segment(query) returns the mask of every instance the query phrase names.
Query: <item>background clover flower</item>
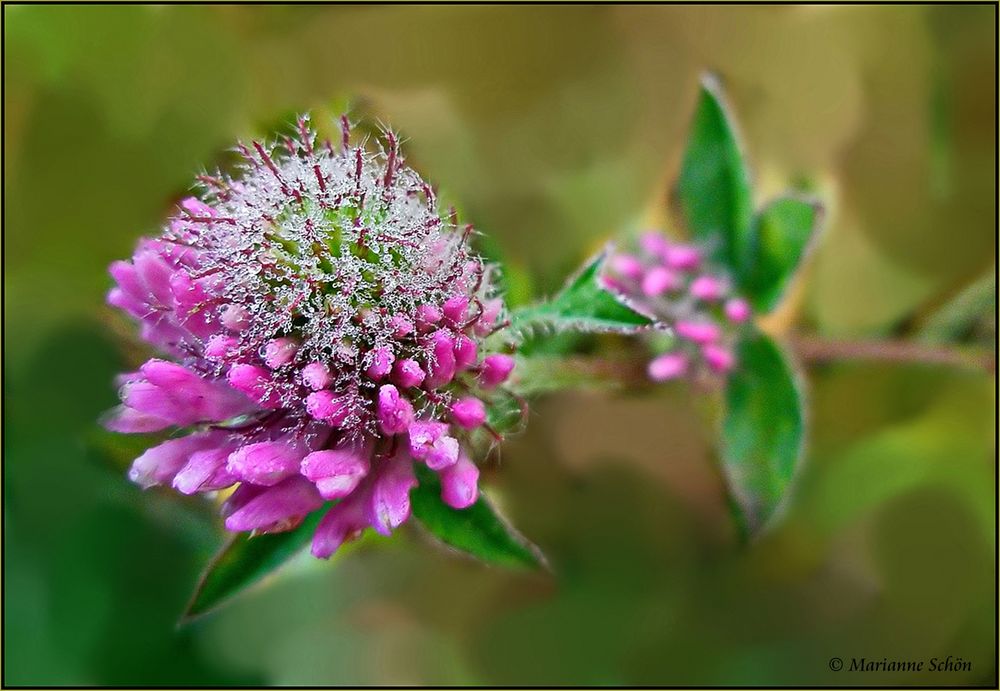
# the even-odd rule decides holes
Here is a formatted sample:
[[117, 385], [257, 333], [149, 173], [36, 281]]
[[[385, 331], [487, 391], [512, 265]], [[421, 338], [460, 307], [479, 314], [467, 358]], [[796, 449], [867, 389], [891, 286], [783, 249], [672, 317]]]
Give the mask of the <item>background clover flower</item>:
[[120, 378], [122, 404], [105, 420], [109, 429], [130, 434], [180, 427], [184, 434], [150, 449], [134, 462], [129, 477], [142, 486], [171, 485], [185, 495], [236, 486], [221, 508], [230, 531], [278, 532], [297, 526], [306, 515], [335, 500], [313, 535], [312, 554], [324, 558], [369, 526], [386, 535], [410, 516], [409, 492], [417, 483], [412, 464], [421, 462], [439, 475], [442, 501], [456, 509], [477, 501], [478, 470], [465, 451], [470, 437], [486, 424], [486, 398], [509, 377], [515, 360], [507, 353], [486, 353], [485, 338], [503, 325], [504, 304], [493, 288], [490, 268], [468, 248], [473, 227], [459, 224], [453, 209], [442, 213], [431, 188], [405, 161], [391, 131], [372, 147], [351, 144], [349, 121], [343, 119], [340, 146], [320, 141], [303, 116], [294, 135], [273, 146], [258, 142], [237, 146], [243, 161], [237, 175], [200, 176], [201, 196], [186, 199], [158, 238], [141, 240], [131, 262], [115, 262], [109, 270], [116, 283], [107, 300], [139, 320], [142, 337], [165, 355]]
[[648, 376], [655, 381], [664, 381], [687, 376], [706, 370], [717, 375], [725, 375], [738, 365], [733, 347], [741, 326], [751, 319], [751, 308], [746, 299], [734, 293], [729, 279], [720, 271], [708, 266], [703, 251], [697, 246], [672, 242], [660, 231], [649, 231], [641, 235], [636, 253], [618, 253], [610, 257], [603, 279], [607, 286], [621, 293], [638, 307], [673, 328], [673, 335], [664, 342], [658, 338], [655, 345], [661, 352], [647, 365]]

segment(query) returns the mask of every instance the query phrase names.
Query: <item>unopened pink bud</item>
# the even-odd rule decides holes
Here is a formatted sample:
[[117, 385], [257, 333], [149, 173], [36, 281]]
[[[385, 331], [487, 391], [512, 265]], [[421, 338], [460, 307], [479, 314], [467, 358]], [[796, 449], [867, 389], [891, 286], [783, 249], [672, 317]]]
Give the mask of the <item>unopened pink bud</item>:
[[245, 481], [256, 485], [271, 486], [296, 473], [306, 452], [303, 447], [285, 440], [260, 442], [242, 446], [229, 455], [227, 463], [228, 472]]
[[299, 348], [299, 344], [293, 338], [278, 338], [270, 341], [266, 344], [264, 352], [264, 360], [267, 365], [273, 369], [276, 369], [292, 362]]
[[628, 293], [630, 290], [630, 284], [625, 280], [609, 274], [602, 274], [597, 277], [598, 283], [603, 290], [615, 293]]
[[644, 294], [649, 297], [657, 297], [669, 291], [675, 290], [680, 287], [681, 281], [679, 276], [673, 271], [667, 268], [660, 266], [656, 266], [648, 271], [643, 278], [641, 286]]
[[681, 321], [676, 324], [675, 328], [678, 335], [686, 339], [694, 342], [700, 345], [704, 345], [718, 341], [721, 336], [721, 330], [719, 326], [713, 323], [707, 322], [693, 322]]
[[733, 369], [736, 363], [735, 357], [730, 350], [722, 346], [715, 344], [707, 344], [702, 349], [702, 354], [709, 367], [715, 372], [721, 374], [727, 373]]
[[466, 456], [462, 455], [455, 463], [441, 471], [440, 475], [442, 488], [442, 500], [448, 505], [456, 509], [464, 509], [475, 503], [478, 497], [478, 487], [479, 471], [475, 464]]
[[634, 280], [639, 280], [643, 277], [644, 269], [642, 262], [634, 256], [629, 254], [619, 254], [611, 257], [609, 264], [612, 271], [621, 276]]
[[350, 412], [347, 397], [340, 396], [329, 390], [319, 390], [306, 397], [305, 403], [307, 412], [314, 418], [335, 427], [343, 424]]
[[312, 390], [317, 391], [325, 388], [331, 383], [332, 379], [329, 368], [325, 364], [318, 362], [314, 362], [303, 367], [301, 374], [303, 383]]
[[432, 446], [435, 441], [448, 432], [448, 424], [434, 420], [416, 420], [409, 427], [410, 446], [411, 454], [418, 459], [422, 459], [427, 450]]
[[725, 293], [725, 285], [723, 281], [712, 276], [704, 275], [695, 279], [691, 284], [689, 288], [690, 294], [698, 300], [707, 301], [715, 301], [720, 299]]
[[515, 365], [515, 361], [512, 356], [504, 354], [491, 354], [484, 359], [479, 377], [480, 383], [487, 388], [491, 388], [504, 382], [509, 376]]
[[379, 381], [389, 374], [396, 357], [388, 347], [382, 347], [374, 350], [369, 354], [370, 362], [365, 372], [369, 378], [374, 381]]
[[413, 421], [414, 414], [412, 406], [408, 400], [400, 394], [397, 388], [390, 384], [382, 386], [379, 390], [377, 415], [380, 429], [385, 435], [393, 435], [405, 432]]
[[474, 397], [465, 397], [452, 404], [451, 409], [453, 418], [457, 424], [468, 429], [473, 429], [483, 424], [486, 419], [486, 411], [485, 406], [482, 401]]
[[653, 381], [662, 382], [677, 378], [685, 375], [687, 371], [688, 363], [687, 355], [679, 353], [669, 353], [661, 355], [653, 359], [649, 364], [647, 370], [649, 376]]
[[643, 250], [647, 253], [657, 258], [663, 258], [670, 245], [668, 241], [664, 235], [657, 231], [647, 231], [640, 236], [639, 243]]
[[475, 329], [475, 333], [480, 336], [486, 336], [493, 332], [500, 314], [503, 308], [503, 301], [499, 298], [482, 301], [482, 311], [476, 323]]
[[300, 473], [316, 485], [317, 489], [323, 498], [329, 500], [343, 498], [352, 492], [369, 471], [369, 461], [364, 449], [345, 446], [340, 448], [315, 451], [305, 456], [300, 465]]
[[422, 460], [433, 470], [439, 470], [454, 464], [458, 458], [459, 452], [459, 445], [456, 439], [447, 435], [448, 428], [446, 424], [435, 421], [416, 421], [411, 424], [409, 429], [410, 445], [410, 453], [415, 459]]
[[207, 341], [204, 352], [206, 357], [217, 359], [224, 359], [234, 351], [239, 344], [239, 340], [234, 337], [222, 334], [216, 334]]
[[220, 321], [224, 327], [235, 332], [239, 332], [245, 329], [249, 323], [250, 317], [249, 313], [244, 307], [237, 305], [231, 304], [222, 310], [220, 317]]
[[195, 197], [187, 197], [180, 201], [180, 206], [194, 216], [209, 217], [216, 216], [216, 210]]
[[441, 310], [436, 305], [430, 304], [423, 304], [418, 307], [416, 311], [417, 327], [420, 332], [425, 333], [431, 330], [433, 326], [439, 323], [443, 316]]
[[465, 320], [469, 304], [468, 298], [464, 296], [454, 296], [445, 301], [442, 307], [442, 311], [445, 318], [451, 323], [457, 325], [463, 324]]
[[393, 336], [396, 338], [403, 338], [414, 332], [414, 324], [408, 319], [400, 315], [395, 315], [390, 320], [389, 324], [393, 331]]
[[418, 386], [422, 383], [425, 377], [425, 373], [417, 362], [411, 359], [402, 359], [396, 361], [392, 368], [391, 377], [392, 381], [401, 388], [408, 388]]
[[749, 303], [745, 300], [741, 298], [734, 298], [727, 301], [724, 308], [726, 316], [732, 323], [742, 323], [748, 320], [751, 315], [751, 309]]
[[274, 388], [270, 373], [263, 368], [248, 364], [237, 364], [232, 367], [227, 374], [227, 379], [232, 387], [242, 392], [261, 405], [268, 408], [277, 408], [281, 406], [280, 397]]
[[464, 334], [460, 334], [454, 339], [453, 350], [456, 366], [459, 369], [465, 369], [476, 363], [478, 355], [478, 349], [476, 343], [470, 338]]
[[232, 386], [238, 390], [249, 393], [261, 384], [270, 381], [270, 373], [263, 368], [247, 364], [237, 364], [230, 369], [227, 375], [227, 379]]
[[694, 270], [698, 268], [701, 262], [701, 252], [695, 247], [687, 245], [672, 245], [665, 250], [664, 259], [668, 267], [681, 270]]
[[429, 387], [434, 388], [444, 386], [452, 380], [456, 372], [456, 362], [454, 352], [453, 340], [446, 330], [436, 330], [430, 337], [432, 348], [431, 357], [428, 366], [428, 374], [426, 382]]

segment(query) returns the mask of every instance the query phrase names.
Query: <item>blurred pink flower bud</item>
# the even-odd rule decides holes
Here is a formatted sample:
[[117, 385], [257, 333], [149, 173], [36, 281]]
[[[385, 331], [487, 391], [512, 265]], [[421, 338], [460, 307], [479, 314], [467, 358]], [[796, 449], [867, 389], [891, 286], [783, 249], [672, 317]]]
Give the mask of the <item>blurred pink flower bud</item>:
[[689, 290], [690, 294], [697, 299], [708, 302], [718, 300], [724, 295], [726, 288], [724, 282], [712, 276], [707, 275], [703, 275], [696, 278], [690, 285]]
[[669, 291], [675, 290], [680, 287], [681, 283], [680, 277], [676, 273], [665, 267], [657, 266], [649, 270], [645, 275], [641, 283], [642, 291], [647, 297], [657, 297]]
[[651, 230], [642, 234], [639, 239], [639, 243], [642, 249], [648, 254], [659, 259], [664, 258], [670, 245], [666, 237], [660, 232]]
[[612, 271], [624, 277], [634, 280], [639, 280], [643, 277], [644, 269], [642, 262], [633, 255], [627, 254], [618, 254], [611, 257], [609, 264]]
[[668, 267], [681, 270], [695, 270], [700, 266], [702, 257], [700, 251], [695, 247], [687, 245], [671, 245], [666, 251], [664, 255], [664, 260]]
[[732, 370], [736, 363], [735, 357], [729, 349], [716, 344], [710, 343], [702, 347], [702, 354], [707, 364], [711, 370], [719, 374], [723, 374]]
[[724, 309], [726, 316], [732, 323], [737, 324], [745, 322], [751, 317], [751, 309], [749, 303], [745, 300], [741, 298], [732, 298], [726, 302]]
[[709, 322], [693, 322], [681, 321], [676, 324], [675, 328], [678, 335], [697, 344], [703, 345], [717, 341], [721, 336], [721, 329], [717, 324]]
[[683, 376], [687, 373], [688, 363], [688, 358], [684, 353], [678, 352], [659, 355], [650, 362], [647, 369], [649, 377], [654, 381], [658, 382], [662, 382], [678, 378]]

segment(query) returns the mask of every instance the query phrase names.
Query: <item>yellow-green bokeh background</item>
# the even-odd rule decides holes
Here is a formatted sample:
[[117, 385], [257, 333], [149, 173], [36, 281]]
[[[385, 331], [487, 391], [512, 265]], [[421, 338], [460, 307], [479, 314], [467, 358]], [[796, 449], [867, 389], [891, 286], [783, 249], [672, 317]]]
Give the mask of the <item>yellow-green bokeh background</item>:
[[[518, 295], [543, 294], [605, 240], [661, 203], [680, 156], [702, 69], [722, 76], [742, 127], [762, 202], [791, 183], [806, 181], [831, 203], [830, 223], [797, 291], [796, 324], [826, 337], [898, 337], [961, 287], [993, 268], [996, 249], [996, 136], [995, 7], [380, 7], [4, 6], [4, 589], [5, 681], [9, 684], [851, 684], [996, 682], [995, 382], [985, 373], [888, 364], [847, 364], [808, 369], [810, 434], [806, 464], [783, 525], [750, 548], [737, 548], [712, 466], [711, 434], [682, 386], [643, 396], [566, 393], [537, 403], [527, 432], [505, 446], [501, 468], [487, 479], [513, 521], [551, 556], [557, 578], [494, 571], [440, 552], [409, 529], [387, 544], [363, 545], [330, 564], [299, 560], [276, 581], [185, 630], [173, 627], [199, 569], [221, 538], [206, 506], [136, 490], [121, 475], [124, 452], [97, 435], [95, 418], [115, 401], [112, 374], [133, 359], [103, 303], [109, 261], [127, 256], [139, 234], [151, 232], [202, 165], [211, 165], [235, 138], [252, 136], [304, 109], [323, 111], [346, 94], [404, 134], [410, 162], [457, 200], [515, 270]], [[829, 671], [830, 657], [928, 659], [950, 655], [973, 662], [972, 673], [864, 674]]]

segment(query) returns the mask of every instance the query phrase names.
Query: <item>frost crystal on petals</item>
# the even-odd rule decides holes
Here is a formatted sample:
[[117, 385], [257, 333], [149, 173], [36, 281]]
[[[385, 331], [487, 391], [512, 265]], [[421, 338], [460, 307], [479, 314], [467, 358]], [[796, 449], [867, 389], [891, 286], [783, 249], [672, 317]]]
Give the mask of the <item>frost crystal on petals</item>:
[[190, 435], [152, 450], [136, 461], [131, 477], [141, 485], [172, 484], [182, 492], [212, 491], [240, 483], [223, 508], [229, 530], [290, 530], [327, 498], [342, 499], [336, 518], [323, 521], [313, 552], [324, 556], [367, 524], [385, 533], [407, 518], [414, 461], [445, 474], [446, 502], [465, 505], [475, 495], [478, 472], [459, 447], [485, 419], [484, 404], [507, 376], [514, 361], [506, 355], [485, 352], [483, 340], [502, 324], [503, 301], [493, 290], [490, 270], [469, 247], [472, 226], [459, 225], [455, 211], [439, 209], [434, 191], [405, 161], [393, 132], [371, 145], [352, 145], [349, 124], [344, 118], [341, 145], [320, 142], [305, 116], [297, 121], [296, 134], [274, 145], [257, 142], [237, 145], [243, 161], [235, 175], [200, 176], [201, 195], [185, 200], [157, 239], [142, 239], [131, 262], [115, 262], [109, 269], [116, 283], [107, 300], [140, 321], [143, 338], [175, 362], [154, 360], [123, 380], [123, 404], [109, 415], [107, 427], [127, 433], [178, 427], [193, 428]]

